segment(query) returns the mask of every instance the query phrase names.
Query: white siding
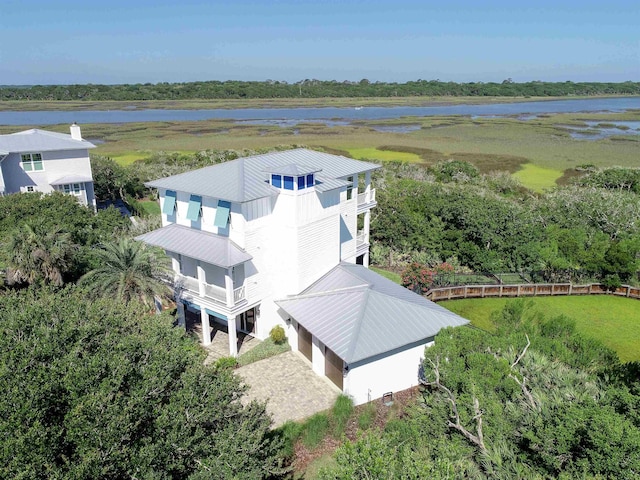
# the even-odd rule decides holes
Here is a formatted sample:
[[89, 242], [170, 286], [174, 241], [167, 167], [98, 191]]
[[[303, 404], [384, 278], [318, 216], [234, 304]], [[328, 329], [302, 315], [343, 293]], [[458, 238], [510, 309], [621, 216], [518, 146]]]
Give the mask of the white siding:
[[344, 381], [344, 393], [352, 398], [356, 406], [381, 397], [388, 392], [397, 392], [418, 385], [418, 370], [424, 355], [425, 347], [431, 346], [434, 342], [429, 342], [380, 358], [359, 365], [350, 369]]
[[341, 247], [340, 258], [342, 260], [346, 260], [354, 256], [356, 252], [357, 219], [356, 208], [356, 202], [354, 199], [347, 201], [345, 195], [345, 200], [340, 205], [340, 217], [341, 221], [340, 226], [340, 243]]

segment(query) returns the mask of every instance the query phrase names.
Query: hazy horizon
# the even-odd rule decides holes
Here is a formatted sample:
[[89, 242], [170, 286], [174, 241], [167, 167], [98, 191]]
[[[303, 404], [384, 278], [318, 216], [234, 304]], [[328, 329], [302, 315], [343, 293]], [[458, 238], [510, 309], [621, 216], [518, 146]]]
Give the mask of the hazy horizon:
[[55, 0], [5, 0], [0, 8], [4, 29], [0, 53], [0, 77], [5, 85], [118, 84], [228, 80], [261, 81], [269, 79], [294, 83], [303, 79], [398, 82], [422, 79], [458, 82], [500, 82], [509, 77], [518, 83], [537, 80], [553, 82], [572, 81], [613, 82], [640, 81], [640, 7], [637, 1], [615, 0], [606, 3], [588, 0], [557, 2], [542, 0], [526, 6], [503, 0], [480, 2], [457, 0], [444, 4], [415, 0], [392, 2], [387, 0], [347, 1], [274, 0], [267, 2], [241, 0], [230, 2], [189, 0], [167, 3], [148, 0], [132, 1], [114, 0], [108, 4], [72, 3]]

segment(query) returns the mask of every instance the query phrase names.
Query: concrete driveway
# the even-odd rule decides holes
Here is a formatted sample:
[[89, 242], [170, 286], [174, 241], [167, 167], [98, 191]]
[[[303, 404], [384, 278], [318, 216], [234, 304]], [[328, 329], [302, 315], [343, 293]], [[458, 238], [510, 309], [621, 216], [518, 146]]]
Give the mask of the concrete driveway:
[[301, 420], [321, 411], [331, 408], [340, 393], [339, 389], [326, 378], [320, 377], [312, 371], [310, 363], [297, 352], [290, 351], [282, 354], [241, 367], [235, 371], [250, 388], [245, 396], [245, 400], [252, 400], [267, 401], [267, 410], [273, 417], [275, 427], [280, 426], [288, 420]]

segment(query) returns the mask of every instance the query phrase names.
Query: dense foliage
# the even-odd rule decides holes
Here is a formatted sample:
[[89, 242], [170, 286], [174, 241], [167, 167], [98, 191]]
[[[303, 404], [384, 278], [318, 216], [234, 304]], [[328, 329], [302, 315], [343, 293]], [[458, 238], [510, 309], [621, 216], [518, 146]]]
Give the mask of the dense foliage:
[[429, 96], [563, 96], [610, 94], [625, 95], [640, 95], [640, 82], [607, 83], [589, 82], [547, 82], [537, 81], [517, 83], [507, 79], [501, 83], [489, 82], [458, 83], [435, 80], [420, 80], [401, 83], [372, 82], [366, 79], [358, 81], [327, 81], [306, 79], [295, 83], [280, 81], [210, 81], [183, 83], [100, 85], [95, 84], [71, 85], [0, 86], [0, 100], [83, 100], [87, 101], [110, 100], [140, 101], [147, 100], [228, 99], [263, 98], [311, 98], [334, 97], [396, 97]]
[[470, 328], [447, 329], [438, 334], [434, 346], [426, 350], [424, 365], [424, 388], [421, 401], [410, 412], [408, 417], [390, 422], [383, 432], [377, 432], [339, 448], [336, 457], [338, 467], [324, 471], [322, 479], [402, 478], [539, 478], [637, 478], [640, 474], [640, 385], [637, 365], [619, 365], [613, 353], [598, 343], [578, 336], [573, 321], [566, 318], [531, 318], [525, 300], [515, 300], [494, 318], [499, 330], [493, 334]]
[[[378, 208], [373, 212], [371, 227], [373, 240], [372, 261], [381, 265], [404, 267], [414, 261], [432, 268], [448, 259], [479, 272], [529, 272], [535, 280], [554, 281], [610, 280], [614, 283], [637, 281], [640, 249], [640, 196], [630, 188], [613, 188], [600, 179], [613, 177], [603, 170], [583, 179], [583, 185], [561, 187], [543, 195], [533, 195], [508, 185], [497, 175], [474, 175], [474, 170], [461, 168], [456, 161], [427, 170], [418, 168], [387, 169], [377, 181], [384, 187], [377, 189]], [[636, 170], [630, 169], [624, 178], [635, 178]], [[390, 264], [394, 258], [402, 260], [397, 264]]]
[[224, 369], [217, 370], [203, 366], [203, 353], [183, 331], [172, 327], [172, 317], [149, 316], [141, 305], [131, 303], [127, 306], [111, 301], [87, 301], [81, 291], [69, 288], [55, 292], [41, 287], [0, 295], [0, 442], [0, 477], [17, 479], [64, 478], [68, 479], [181, 478], [265, 478], [282, 474], [281, 440], [269, 431], [270, 421], [262, 404], [253, 403], [243, 406], [240, 401], [244, 388], [232, 373]]
[[0, 198], [0, 270], [6, 268], [9, 281], [13, 283], [51, 283], [57, 285], [76, 279], [94, 265], [93, 249], [97, 245], [125, 233], [131, 223], [114, 209], [101, 210], [96, 214], [90, 209], [79, 204], [75, 197], [55, 192], [51, 194], [31, 193], [8, 195]]

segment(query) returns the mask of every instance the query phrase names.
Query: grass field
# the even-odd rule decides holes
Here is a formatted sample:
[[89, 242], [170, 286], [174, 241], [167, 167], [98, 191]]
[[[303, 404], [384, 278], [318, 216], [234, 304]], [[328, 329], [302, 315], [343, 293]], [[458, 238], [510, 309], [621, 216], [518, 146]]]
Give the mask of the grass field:
[[557, 185], [557, 181], [563, 176], [563, 172], [530, 164], [524, 164], [521, 169], [512, 175], [520, 181], [522, 185], [536, 192], [542, 193], [546, 189], [552, 188]]
[[[636, 300], [611, 296], [597, 295], [587, 296], [537, 297], [530, 298], [536, 311], [548, 318], [561, 315], [575, 319], [578, 332], [588, 337], [599, 339], [606, 345], [616, 351], [621, 361], [640, 361], [640, 302]], [[444, 307], [468, 319], [476, 326], [491, 331], [493, 327], [490, 318], [492, 312], [501, 310], [509, 299], [493, 298], [489, 299], [470, 299], [439, 302]]]
[[[471, 161], [484, 173], [501, 170], [513, 174], [527, 187], [538, 192], [554, 186], [557, 181], [568, 182], [575, 173], [575, 167], [586, 163], [601, 166], [640, 166], [640, 135], [595, 140], [579, 140], [571, 137], [567, 126], [587, 126], [586, 121], [609, 123], [619, 120], [640, 121], [640, 110], [614, 113], [582, 113], [543, 115], [525, 121], [516, 117], [474, 118], [467, 116], [407, 117], [385, 120], [357, 121], [347, 126], [328, 126], [321, 123], [304, 123], [294, 126], [254, 125], [227, 120], [83, 125], [83, 137], [102, 141], [92, 153], [111, 156], [122, 165], [127, 165], [154, 152], [195, 152], [208, 149], [255, 149], [286, 145], [304, 145], [380, 161], [396, 160], [429, 164], [448, 159]], [[327, 99], [255, 101], [124, 102], [143, 108], [228, 108], [290, 106], [347, 106], [355, 101], [359, 105], [423, 105], [443, 103], [480, 103], [479, 99], [420, 99]], [[421, 129], [405, 133], [375, 131], [376, 126], [416, 125]], [[523, 99], [483, 99], [482, 103], [519, 101]], [[68, 125], [45, 127], [55, 131], [68, 132]], [[12, 126], [0, 126], [0, 133], [11, 133], [17, 129]]]

